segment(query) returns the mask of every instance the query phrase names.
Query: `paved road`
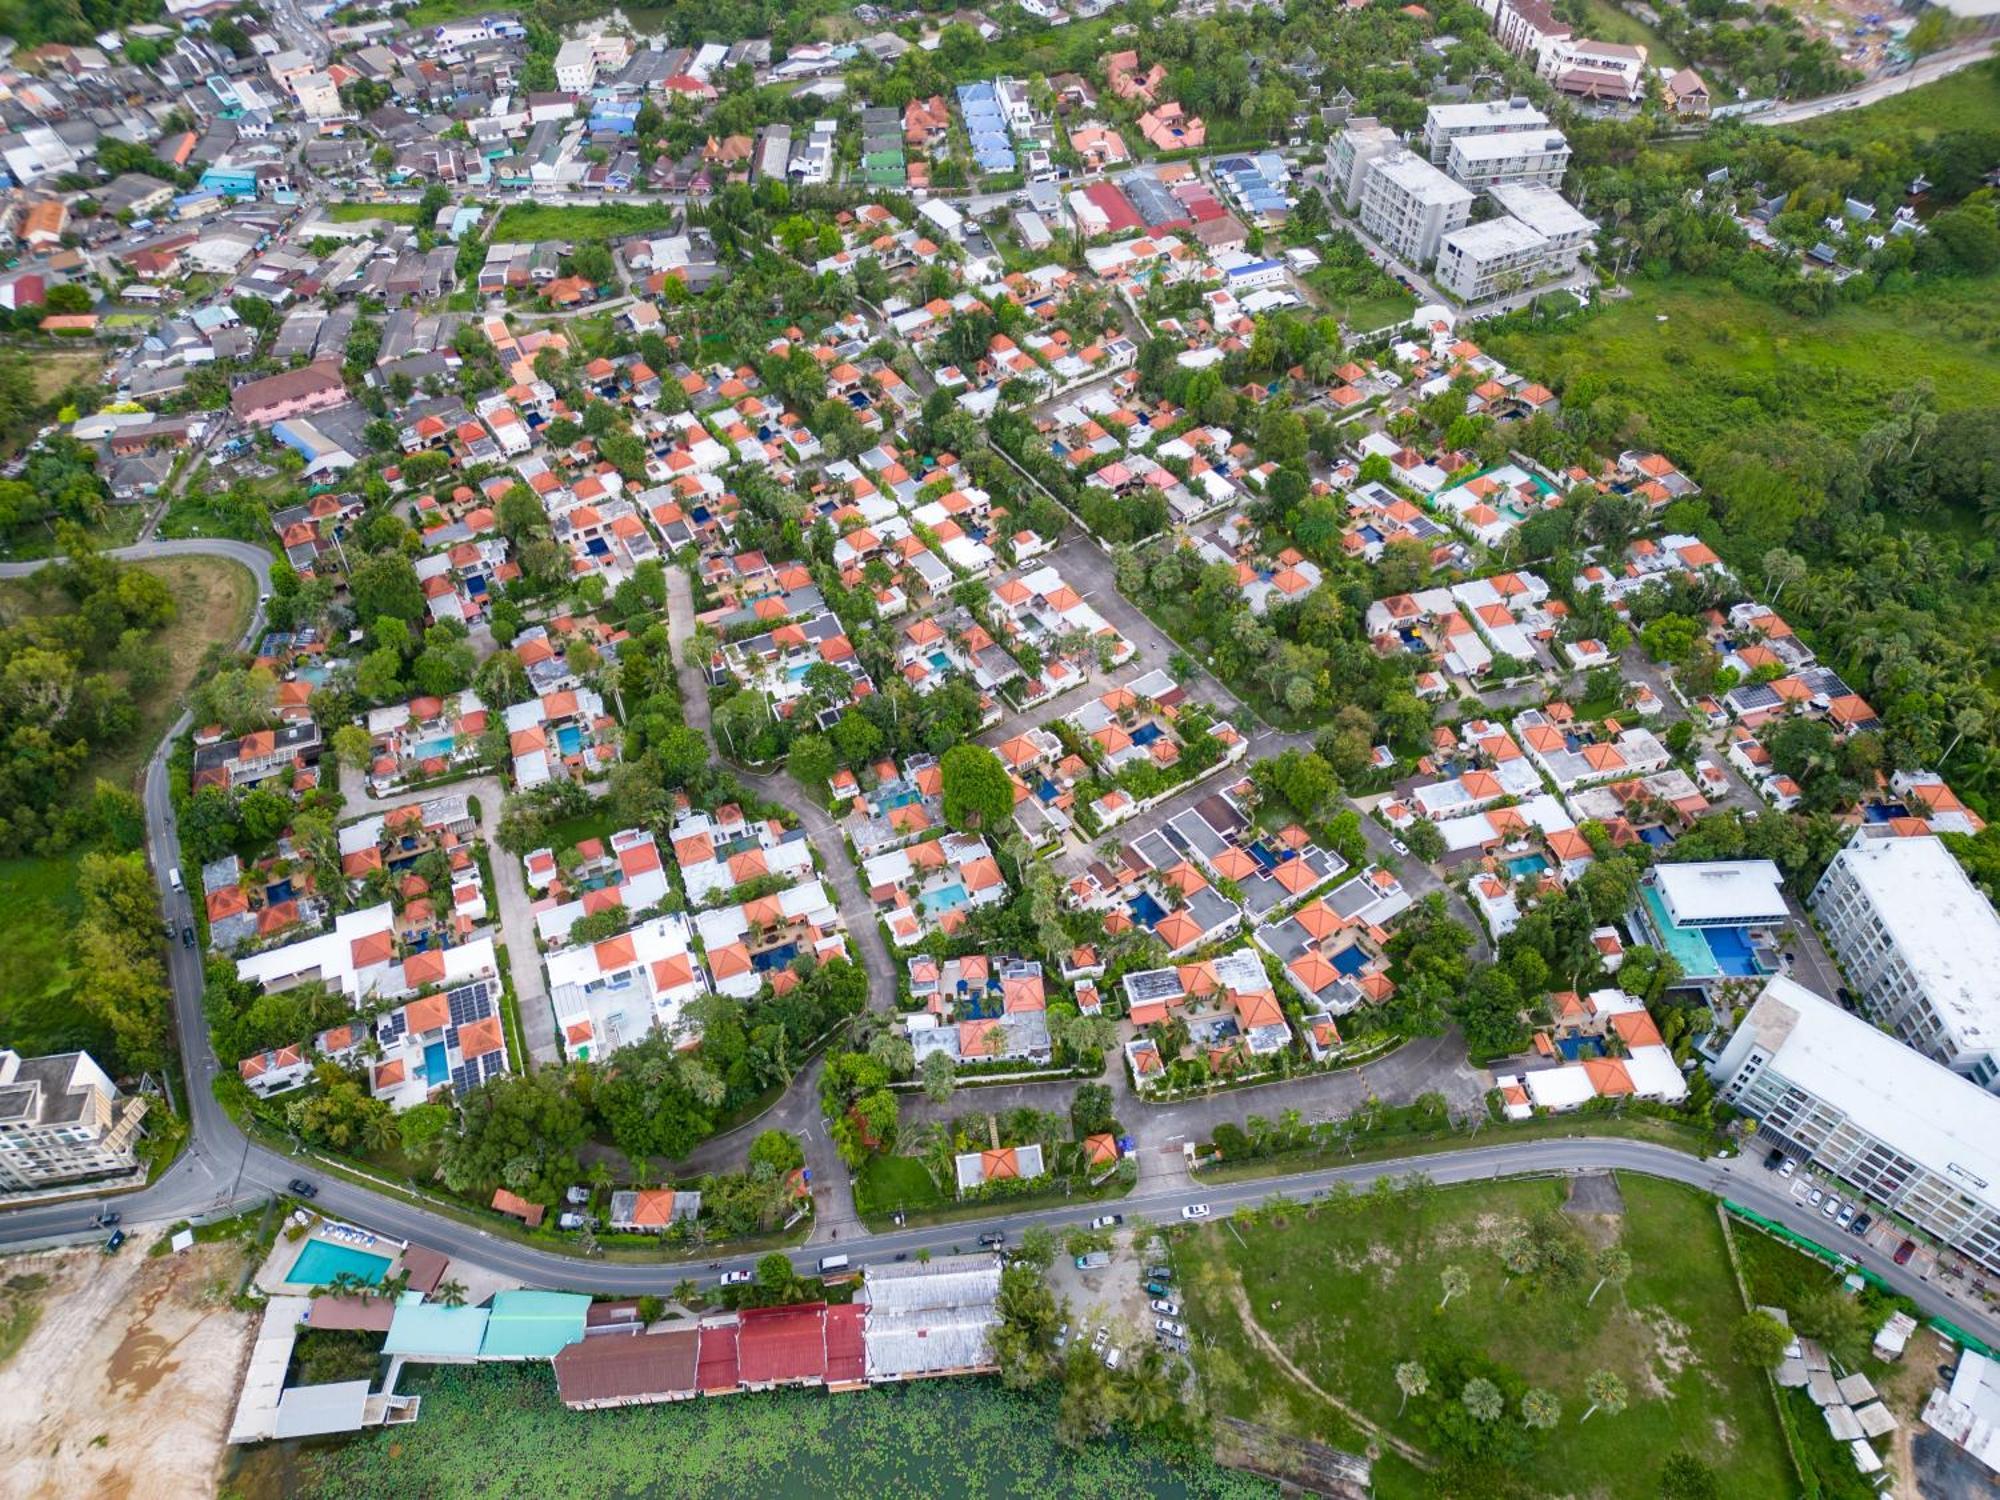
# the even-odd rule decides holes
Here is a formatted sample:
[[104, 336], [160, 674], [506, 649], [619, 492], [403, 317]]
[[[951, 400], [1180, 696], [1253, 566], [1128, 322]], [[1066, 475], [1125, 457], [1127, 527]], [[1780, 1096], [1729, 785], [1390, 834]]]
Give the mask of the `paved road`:
[[1903, 73], [1877, 78], [1849, 92], [1780, 106], [1757, 115], [1743, 117], [1747, 123], [1759, 125], [1795, 124], [1840, 111], [1860, 108], [1940, 79], [1970, 66], [1993, 54], [1996, 43], [1990, 36], [1958, 48], [1951, 49], [1923, 59]]

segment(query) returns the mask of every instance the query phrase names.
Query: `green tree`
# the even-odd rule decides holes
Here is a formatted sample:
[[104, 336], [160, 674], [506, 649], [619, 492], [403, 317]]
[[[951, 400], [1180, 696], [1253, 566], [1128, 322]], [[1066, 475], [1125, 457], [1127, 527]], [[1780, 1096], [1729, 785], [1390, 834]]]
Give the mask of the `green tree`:
[[1013, 814], [1014, 786], [998, 756], [981, 745], [968, 743], [951, 746], [941, 757], [940, 767], [944, 816], [956, 829], [997, 831], [1006, 827]]
[[1738, 1319], [1732, 1331], [1732, 1348], [1737, 1358], [1754, 1367], [1767, 1370], [1776, 1368], [1782, 1361], [1792, 1338], [1790, 1329], [1766, 1312], [1753, 1310]]

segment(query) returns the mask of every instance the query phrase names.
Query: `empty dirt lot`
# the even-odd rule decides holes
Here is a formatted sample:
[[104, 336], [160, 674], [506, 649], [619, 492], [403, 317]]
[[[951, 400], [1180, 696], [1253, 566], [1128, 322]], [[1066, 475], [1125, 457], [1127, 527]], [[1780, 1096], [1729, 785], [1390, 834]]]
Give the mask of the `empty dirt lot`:
[[149, 1260], [140, 1235], [119, 1256], [109, 1258], [92, 1248], [0, 1260], [5, 1275], [39, 1273], [48, 1277], [39, 1322], [23, 1346], [0, 1371], [0, 1496], [37, 1500], [89, 1496], [99, 1500], [174, 1499], [212, 1493], [240, 1373], [253, 1335], [254, 1319], [227, 1306], [243, 1261], [236, 1244], [199, 1245], [186, 1254]]

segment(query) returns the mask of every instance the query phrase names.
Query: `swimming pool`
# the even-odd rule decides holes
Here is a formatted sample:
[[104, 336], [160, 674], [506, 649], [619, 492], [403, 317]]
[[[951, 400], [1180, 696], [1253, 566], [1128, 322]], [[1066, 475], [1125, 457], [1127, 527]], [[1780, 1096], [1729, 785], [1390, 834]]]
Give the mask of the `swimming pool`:
[[1505, 860], [1505, 866], [1516, 878], [1537, 876], [1548, 869], [1549, 863], [1545, 856], [1538, 853], [1533, 853]]
[[580, 729], [572, 724], [557, 729], [557, 741], [561, 753], [566, 756], [579, 753], [583, 744], [583, 738]]
[[1135, 922], [1149, 930], [1154, 929], [1167, 912], [1159, 901], [1148, 892], [1142, 891], [1132, 897], [1128, 903], [1130, 912]]
[[368, 1284], [380, 1283], [387, 1273], [393, 1257], [312, 1237], [306, 1243], [285, 1277], [286, 1285], [307, 1287], [329, 1285], [343, 1272], [351, 1274]]
[[435, 1042], [426, 1046], [424, 1054], [424, 1072], [427, 1084], [433, 1087], [446, 1083], [449, 1079], [448, 1050], [443, 1042]]
[[454, 737], [445, 735], [418, 744], [414, 749], [418, 760], [449, 757], [453, 750], [455, 742]]
[[966, 904], [967, 894], [963, 884], [954, 883], [924, 891], [921, 899], [925, 910], [932, 915], [961, 908]]

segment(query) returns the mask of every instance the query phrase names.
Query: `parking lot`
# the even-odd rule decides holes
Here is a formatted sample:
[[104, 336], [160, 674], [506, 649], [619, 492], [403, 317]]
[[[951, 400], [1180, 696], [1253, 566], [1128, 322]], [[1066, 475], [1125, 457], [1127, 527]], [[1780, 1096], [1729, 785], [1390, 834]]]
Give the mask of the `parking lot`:
[[[1100, 1268], [1079, 1269], [1068, 1253], [1059, 1254], [1047, 1277], [1056, 1299], [1069, 1303], [1070, 1341], [1083, 1340], [1099, 1348], [1100, 1355], [1116, 1348], [1122, 1363], [1147, 1344], [1157, 1342], [1156, 1322], [1163, 1316], [1150, 1305], [1153, 1299], [1145, 1284], [1147, 1267], [1165, 1268], [1165, 1248], [1150, 1225], [1137, 1230], [1147, 1243], [1135, 1244], [1134, 1230], [1124, 1226], [1114, 1230], [1108, 1264]], [[1169, 1287], [1169, 1300], [1178, 1303], [1169, 1283], [1154, 1283]], [[1169, 1352], [1184, 1352], [1184, 1339], [1179, 1349], [1168, 1344]], [[1181, 1322], [1177, 1311], [1172, 1321]]]
[[[1796, 1168], [1789, 1180], [1789, 1193], [1802, 1210], [1817, 1210], [1822, 1223], [1821, 1244], [1840, 1253], [1849, 1253], [1845, 1241], [1857, 1239], [1892, 1259], [1906, 1238], [1913, 1244], [1905, 1264], [1911, 1273], [1929, 1281], [1940, 1271], [1937, 1250], [1918, 1241], [1888, 1217], [1873, 1212], [1853, 1191], [1815, 1176], [1808, 1169]], [[1868, 1222], [1864, 1232], [1856, 1236], [1852, 1227], [1866, 1216]], [[1960, 1274], [1954, 1267], [1945, 1273], [1954, 1276]]]

